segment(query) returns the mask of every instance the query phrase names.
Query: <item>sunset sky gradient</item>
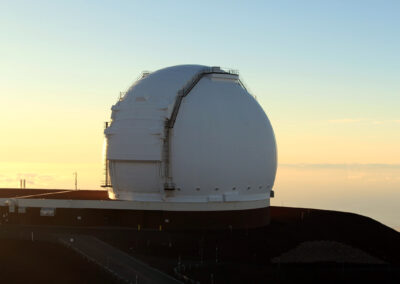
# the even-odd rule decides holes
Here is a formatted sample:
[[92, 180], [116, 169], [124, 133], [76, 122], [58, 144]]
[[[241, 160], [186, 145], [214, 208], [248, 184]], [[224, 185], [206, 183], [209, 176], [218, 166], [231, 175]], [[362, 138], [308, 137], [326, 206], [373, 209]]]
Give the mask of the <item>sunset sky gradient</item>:
[[98, 189], [103, 178], [103, 122], [109, 120], [111, 105], [116, 102], [119, 92], [127, 89], [145, 69], [152, 71], [168, 66], [182, 64], [201, 64], [238, 69], [243, 80], [269, 116], [275, 131], [278, 146], [279, 168], [275, 187], [276, 197], [271, 203], [278, 205], [334, 209], [360, 213], [400, 229], [400, 85], [400, 1], [347, 1], [336, 1], [153, 1], [0, 1], [0, 114], [2, 129], [0, 144], [0, 187], [18, 187], [20, 178], [26, 178], [28, 187], [74, 188], [73, 172], [78, 171], [79, 188]]

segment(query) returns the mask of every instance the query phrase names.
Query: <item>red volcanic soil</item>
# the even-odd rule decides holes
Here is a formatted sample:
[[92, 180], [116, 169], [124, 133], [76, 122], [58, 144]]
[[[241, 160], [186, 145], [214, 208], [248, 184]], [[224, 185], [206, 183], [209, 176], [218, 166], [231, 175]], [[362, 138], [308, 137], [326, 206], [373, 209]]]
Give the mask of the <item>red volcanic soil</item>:
[[109, 200], [108, 196], [108, 192], [104, 190], [73, 190], [51, 189], [27, 189], [5, 188], [0, 188], [0, 198], [8, 198], [12, 197], [25, 198], [31, 198], [58, 199], [95, 200]]
[[2, 283], [112, 283], [116, 281], [114, 277], [94, 264], [87, 261], [75, 253], [62, 246], [55, 244], [43, 242], [36, 242], [12, 240], [3, 240], [0, 241], [0, 274]]

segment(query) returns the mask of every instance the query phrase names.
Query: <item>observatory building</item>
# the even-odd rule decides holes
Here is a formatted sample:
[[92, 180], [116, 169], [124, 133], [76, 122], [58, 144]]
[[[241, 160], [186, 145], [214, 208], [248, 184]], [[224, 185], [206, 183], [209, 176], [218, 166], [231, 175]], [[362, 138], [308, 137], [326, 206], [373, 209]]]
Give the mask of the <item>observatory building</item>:
[[[237, 72], [220, 68], [195, 65], [182, 65], [143, 74], [118, 101], [112, 108], [111, 123], [106, 123], [105, 138], [106, 190], [83, 190], [4, 188], [0, 189], [0, 234], [3, 256], [2, 269], [10, 272], [1, 279], [22, 282], [54, 282], [65, 276], [68, 282], [77, 282], [196, 283], [242, 283], [246, 281], [252, 283], [290, 281], [316, 279], [318, 283], [333, 275], [342, 275], [337, 280], [357, 279], [364, 284], [376, 279], [390, 281], [397, 278], [399, 233], [371, 219], [350, 213], [301, 208], [270, 207], [277, 166], [276, 143], [272, 127], [264, 111], [242, 83]], [[310, 258], [310, 248], [319, 252]], [[34, 257], [34, 262], [25, 260]], [[351, 243], [354, 248], [343, 243]]]
[[[296, 281], [316, 279], [318, 283], [333, 275], [342, 275], [337, 280], [357, 279], [364, 283], [371, 283], [370, 279], [389, 280], [398, 279], [395, 268], [398, 262], [399, 234], [372, 219], [349, 213], [301, 208], [269, 207], [277, 166], [276, 144], [272, 127], [264, 111], [243, 85], [237, 72], [214, 67], [183, 65], [143, 74], [112, 108], [111, 122], [106, 124], [106, 190], [18, 189], [0, 189], [0, 238], [4, 254], [2, 265], [5, 271], [15, 271], [5, 280], [20, 281], [21, 262], [26, 272], [23, 276], [25, 282], [53, 276], [52, 283], [60, 279], [60, 272], [77, 279], [66, 281], [94, 282], [179, 283], [249, 283]], [[317, 255], [310, 255], [310, 248], [317, 251]], [[35, 262], [23, 261], [28, 257], [34, 258]], [[87, 278], [81, 278], [82, 270]], [[343, 243], [351, 243], [354, 248]], [[96, 265], [90, 267], [88, 261]]]
[[8, 224], [58, 226], [73, 226], [89, 228], [110, 227], [143, 229], [156, 231], [190, 229], [199, 230], [252, 228], [264, 226], [269, 223], [270, 205], [277, 166], [276, 143], [272, 127], [262, 108], [241, 82], [237, 72], [214, 67], [195, 65], [181, 65], [144, 73], [117, 102], [112, 108], [111, 122], [106, 124], [105, 134], [106, 148], [106, 186], [108, 191], [96, 190], [3, 189], [0, 193], [0, 223]]
[[106, 183], [110, 199], [134, 202], [145, 210], [162, 212], [169, 211], [179, 213], [189, 222], [191, 214], [200, 220], [207, 219], [239, 226], [261, 226], [268, 222], [268, 210], [277, 167], [277, 152], [273, 129], [263, 109], [240, 81], [238, 72], [219, 68], [196, 65], [181, 65], [144, 73], [112, 107], [111, 121], [105, 128], [106, 144]]

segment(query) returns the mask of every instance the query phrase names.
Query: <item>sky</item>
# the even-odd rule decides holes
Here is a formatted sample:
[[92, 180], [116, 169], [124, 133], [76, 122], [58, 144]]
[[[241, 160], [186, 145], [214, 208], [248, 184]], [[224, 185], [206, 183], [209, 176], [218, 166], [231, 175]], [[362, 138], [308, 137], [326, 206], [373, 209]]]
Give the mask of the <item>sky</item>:
[[0, 1], [0, 116], [2, 127], [0, 143], [0, 187], [18, 187], [20, 178], [26, 178], [28, 187], [70, 188], [74, 186], [74, 171], [78, 172], [79, 188], [98, 189], [103, 178], [103, 123], [109, 120], [111, 105], [115, 103], [120, 91], [125, 91], [144, 70], [154, 71], [164, 67], [181, 64], [200, 64], [237, 69], [249, 90], [263, 107], [272, 123], [277, 139], [279, 165], [272, 204], [279, 205], [342, 210], [366, 215], [400, 230], [400, 52], [400, 1], [340, 1], [69, 1]]

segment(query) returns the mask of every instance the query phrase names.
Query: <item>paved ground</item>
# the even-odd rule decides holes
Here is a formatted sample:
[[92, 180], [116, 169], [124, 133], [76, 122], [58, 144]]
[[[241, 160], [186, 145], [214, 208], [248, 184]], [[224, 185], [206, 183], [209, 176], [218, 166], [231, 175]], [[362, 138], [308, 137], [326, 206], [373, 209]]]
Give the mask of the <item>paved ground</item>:
[[96, 264], [112, 274], [121, 281], [128, 283], [142, 283], [140, 284], [154, 283], [177, 284], [181, 282], [164, 273], [157, 270], [138, 260], [132, 256], [127, 254], [116, 248], [92, 236], [76, 235], [77, 236], [60, 237], [59, 241], [66, 246], [77, 252], [85, 258]]

